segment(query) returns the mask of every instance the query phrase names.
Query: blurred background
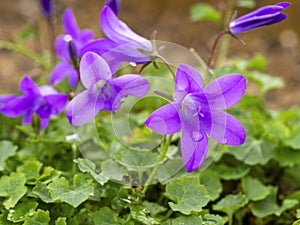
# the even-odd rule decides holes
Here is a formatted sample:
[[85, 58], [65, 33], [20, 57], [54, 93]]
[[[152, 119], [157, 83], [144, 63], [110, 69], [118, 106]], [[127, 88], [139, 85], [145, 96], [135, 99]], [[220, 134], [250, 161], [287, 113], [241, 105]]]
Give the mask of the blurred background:
[[[266, 56], [268, 63], [267, 72], [273, 76], [282, 78], [286, 84], [283, 89], [271, 92], [268, 96], [268, 104], [270, 108], [279, 109], [300, 104], [300, 45], [299, 41], [300, 33], [300, 2], [296, 0], [291, 0], [292, 5], [284, 11], [289, 17], [282, 23], [252, 31], [238, 36], [248, 44], [244, 46], [232, 38], [228, 55], [247, 59], [252, 57], [257, 53], [261, 53]], [[192, 22], [190, 18], [190, 8], [197, 3], [210, 3], [217, 9], [222, 9], [227, 1], [217, 0], [204, 1], [200, 0], [123, 0], [119, 17], [140, 35], [149, 38], [154, 30], [158, 31], [157, 40], [172, 42], [188, 48], [192, 47], [206, 60], [213, 41], [217, 34], [221, 31], [219, 26], [211, 22]], [[31, 26], [35, 26], [42, 30], [39, 40], [26, 43], [38, 52], [40, 47], [50, 49], [49, 38], [46, 27], [46, 23], [40, 13], [38, 0], [14, 0], [8, 1], [0, 0], [0, 40], [13, 40], [19, 35], [21, 31]], [[67, 7], [72, 8], [81, 29], [87, 28], [93, 30], [97, 39], [101, 36], [99, 25], [99, 13], [104, 4], [104, 0], [55, 0], [55, 35], [62, 34], [61, 16]], [[40, 72], [31, 60], [19, 54], [0, 49], [0, 94], [13, 93], [18, 90], [19, 80], [25, 75], [34, 76]], [[268, 0], [257, 1], [257, 7], [270, 4], [275, 4], [280, 1]], [[252, 10], [243, 8], [238, 10], [238, 15], [242, 15]], [[41, 71], [47, 74], [50, 72]]]

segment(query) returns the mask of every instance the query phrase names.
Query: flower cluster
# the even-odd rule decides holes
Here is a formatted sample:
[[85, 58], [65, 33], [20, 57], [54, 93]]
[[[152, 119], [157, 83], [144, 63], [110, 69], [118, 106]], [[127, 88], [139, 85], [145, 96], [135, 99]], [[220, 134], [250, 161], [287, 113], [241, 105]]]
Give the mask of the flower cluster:
[[[114, 112], [120, 109], [122, 99], [128, 96], [140, 98], [146, 95], [150, 87], [148, 80], [138, 74], [127, 74], [116, 77], [116, 72], [122, 62], [132, 62], [144, 64], [151, 60], [149, 55], [156, 52], [151, 41], [137, 34], [117, 17], [120, 9], [120, 0], [108, 0], [100, 13], [100, 23], [104, 38], [93, 40], [93, 32], [89, 30], [80, 30], [71, 9], [66, 9], [63, 16], [64, 34], [58, 36], [55, 43], [57, 56], [60, 60], [51, 73], [49, 81], [51, 85], [59, 83], [68, 77], [70, 86], [75, 87], [80, 80], [85, 89], [71, 100], [66, 107], [66, 115], [73, 126], [80, 126], [92, 120], [100, 110], [106, 110]], [[246, 80], [241, 74], [231, 74], [222, 76], [212, 81], [206, 87], [200, 73], [194, 68], [185, 64], [180, 64], [176, 72], [174, 98], [172, 102], [154, 111], [145, 122], [145, 125], [154, 131], [163, 134], [172, 134], [181, 131], [181, 151], [186, 170], [191, 172], [199, 168], [204, 161], [208, 150], [208, 137], [220, 143], [235, 146], [243, 144], [247, 135], [241, 123], [231, 115], [223, 111], [238, 103], [246, 91]], [[31, 123], [33, 117], [38, 117], [40, 121], [40, 129], [46, 129], [51, 115], [57, 115], [63, 111], [67, 103], [67, 95], [59, 93], [51, 86], [47, 85], [39, 87], [28, 77], [24, 77], [19, 85], [23, 96], [11, 95], [0, 96], [0, 112], [6, 116], [11, 117], [23, 116], [23, 123]], [[227, 31], [234, 35], [263, 26], [278, 23], [287, 17], [281, 11], [289, 6], [289, 2], [283, 2], [273, 6], [266, 6], [239, 18], [229, 23]], [[41, 4], [44, 16], [49, 19], [52, 9], [52, 2], [41, 0]]]

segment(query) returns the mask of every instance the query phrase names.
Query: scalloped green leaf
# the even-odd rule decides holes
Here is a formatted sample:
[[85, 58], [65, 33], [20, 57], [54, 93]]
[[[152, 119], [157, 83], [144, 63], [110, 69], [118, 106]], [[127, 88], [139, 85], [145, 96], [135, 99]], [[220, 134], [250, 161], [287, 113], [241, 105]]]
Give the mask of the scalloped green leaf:
[[0, 178], [0, 197], [4, 197], [8, 198], [3, 202], [4, 207], [7, 209], [14, 207], [21, 198], [25, 195], [27, 191], [27, 187], [25, 185], [26, 179], [25, 175], [21, 173], [15, 172], [16, 173], [11, 173], [10, 176], [4, 176]]
[[221, 216], [217, 215], [209, 214], [205, 214], [203, 218], [203, 225], [205, 224], [206, 225], [206, 224], [209, 225], [224, 225], [225, 223], [225, 221]]
[[118, 216], [114, 211], [107, 207], [103, 207], [98, 211], [91, 213], [93, 220], [95, 224], [108, 225], [120, 225], [120, 223], [118, 221]]
[[55, 224], [56, 225], [67, 225], [66, 219], [68, 218], [65, 217], [60, 217], [56, 219]]
[[300, 152], [299, 150], [295, 150], [285, 146], [281, 146], [277, 148], [276, 148], [274, 153], [275, 157], [274, 157], [276, 161], [281, 165], [279, 166], [286, 167], [284, 166], [292, 167], [298, 164], [299, 164]]
[[21, 222], [25, 220], [25, 218], [26, 214], [31, 213], [33, 213], [36, 209], [38, 205], [38, 203], [37, 202], [29, 201], [18, 204], [15, 208], [9, 210], [8, 219], [9, 220], [15, 223]]
[[127, 173], [127, 171], [118, 163], [114, 161], [110, 160], [106, 161], [101, 164], [101, 171], [100, 175], [106, 178], [107, 180], [112, 179], [119, 182], [123, 180], [123, 178]]
[[168, 210], [167, 209], [167, 208], [161, 205], [160, 205], [157, 203], [145, 201], [142, 204], [143, 206], [149, 210], [151, 216], [154, 217], [158, 214], [162, 213]]
[[18, 148], [17, 146], [13, 145], [14, 144], [8, 141], [0, 141], [0, 171], [3, 171], [6, 163], [5, 161], [10, 157], [15, 155], [16, 151]]
[[251, 202], [249, 206], [252, 212], [256, 217], [263, 218], [267, 216], [272, 215], [280, 216], [282, 212], [293, 207], [298, 204], [297, 200], [288, 199], [284, 199], [281, 206], [278, 205], [276, 200], [277, 192], [277, 187], [268, 186], [270, 193], [267, 197], [262, 200], [254, 202]]
[[75, 208], [77, 207], [83, 202], [88, 199], [90, 195], [93, 195], [94, 191], [94, 185], [91, 178], [89, 176], [82, 174], [76, 174], [73, 179], [73, 183], [72, 187], [70, 187], [70, 183], [67, 179], [63, 177], [53, 180], [53, 182], [48, 185], [48, 188], [52, 199], [56, 201], [60, 201], [65, 202], [69, 204]]
[[202, 207], [206, 206], [210, 199], [210, 197], [204, 185], [200, 185], [199, 178], [195, 177], [183, 177], [175, 180], [167, 184], [166, 191], [165, 195], [176, 203], [168, 202], [173, 211], [178, 211], [186, 215], [188, 215], [194, 212], [198, 212], [202, 211]]
[[26, 178], [26, 183], [29, 184], [35, 184], [36, 180], [38, 180], [40, 176], [40, 172], [43, 165], [41, 162], [35, 160], [31, 160], [26, 162], [25, 163], [17, 168], [17, 171], [21, 173], [25, 174]]
[[191, 225], [202, 224], [202, 222], [203, 222], [201, 217], [193, 215], [189, 215], [191, 216], [181, 216], [173, 220], [172, 221], [172, 225]]
[[130, 210], [130, 214], [132, 218], [140, 223], [144, 224], [145, 225], [154, 225], [159, 224], [159, 222], [147, 214], [151, 213], [150, 212], [149, 210], [141, 206], [135, 205], [129, 205]]
[[49, 211], [44, 211], [39, 209], [35, 212], [26, 214], [25, 223], [22, 225], [48, 225], [50, 220], [49, 213]]
[[222, 184], [219, 177], [216, 173], [211, 170], [206, 170], [200, 173], [200, 183], [204, 185], [206, 189], [207, 190], [211, 200], [212, 201], [216, 200], [220, 195], [222, 191]]
[[250, 177], [246, 177], [242, 179], [242, 187], [244, 192], [249, 200], [251, 200], [256, 201], [264, 199], [268, 194], [269, 196], [270, 191], [268, 187], [264, 185], [257, 179]]
[[32, 189], [33, 193], [37, 195], [41, 200], [47, 203], [51, 203], [55, 201], [51, 198], [51, 197], [50, 193], [47, 187], [47, 185], [41, 182], [37, 182], [36, 186]]
[[240, 193], [236, 195], [234, 195], [230, 194], [221, 199], [217, 204], [213, 205], [213, 209], [219, 211], [226, 213], [231, 219], [232, 217], [232, 215], [239, 209], [244, 206], [248, 203], [248, 200], [246, 196]]

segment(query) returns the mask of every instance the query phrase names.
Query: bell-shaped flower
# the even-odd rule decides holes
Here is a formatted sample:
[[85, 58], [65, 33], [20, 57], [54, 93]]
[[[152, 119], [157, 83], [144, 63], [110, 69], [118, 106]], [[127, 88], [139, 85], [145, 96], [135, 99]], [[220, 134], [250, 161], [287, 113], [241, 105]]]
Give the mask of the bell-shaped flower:
[[229, 23], [228, 29], [231, 33], [235, 35], [241, 33], [263, 26], [275, 24], [280, 22], [288, 16], [280, 11], [286, 8], [291, 4], [288, 2], [282, 2], [275, 5], [270, 5], [262, 7], [254, 11], [236, 19]]
[[246, 80], [242, 75], [234, 74], [223, 76], [213, 81], [205, 87], [204, 87], [202, 78], [198, 71], [189, 65], [181, 64], [177, 69], [175, 81], [175, 97], [172, 103], [166, 105], [158, 109], [151, 114], [144, 124], [154, 131], [163, 134], [172, 134], [181, 130], [181, 152], [187, 172], [191, 172], [199, 168], [204, 161], [208, 150], [208, 136], [220, 143], [234, 146], [243, 144], [246, 137], [245, 130], [239, 121], [229, 114], [221, 110], [229, 108], [238, 102], [243, 95], [246, 89]]
[[53, 4], [52, 0], [40, 0], [40, 4], [42, 13], [43, 15], [46, 19], [50, 19], [53, 9]]
[[110, 65], [111, 67], [115, 67], [122, 62], [127, 62], [144, 63], [150, 60], [150, 58], [145, 52], [153, 53], [153, 49], [151, 41], [137, 34], [128, 27], [124, 22], [120, 20], [114, 12], [109, 6], [105, 6], [101, 12], [100, 17], [101, 28], [103, 33], [106, 37], [101, 39], [96, 40], [88, 44], [82, 49], [80, 55], [90, 51], [94, 52], [106, 59], [106, 60]]
[[71, 9], [66, 9], [63, 16], [64, 35], [59, 35], [56, 40], [56, 54], [61, 60], [56, 66], [52, 72], [50, 76], [50, 84], [58, 83], [62, 81], [67, 77], [69, 77], [69, 82], [71, 86], [75, 86], [78, 82], [78, 73], [75, 67], [79, 66], [73, 64], [79, 56], [79, 52], [83, 47], [85, 45], [91, 41], [93, 37], [93, 32], [86, 29], [81, 31], [78, 26], [75, 18], [73, 13]]
[[119, 110], [121, 103], [121, 99], [130, 95], [139, 98], [143, 97], [148, 91], [150, 86], [147, 80], [141, 76], [136, 74], [128, 74], [115, 78], [114, 78], [106, 61], [100, 56], [91, 52], [87, 52], [82, 58], [80, 64], [80, 75], [81, 81], [86, 90], [85, 90], [74, 97], [68, 105], [66, 110], [66, 114], [71, 124], [75, 126], [80, 126], [92, 120], [97, 115], [100, 110], [107, 110], [113, 112]]
[[51, 115], [57, 115], [63, 111], [68, 99], [67, 95], [59, 93], [53, 88], [47, 85], [39, 87], [28, 77], [26, 76], [21, 80], [20, 89], [23, 96], [12, 95], [0, 96], [0, 112], [8, 117], [16, 117], [23, 116], [22, 123], [27, 124], [31, 124], [33, 116], [38, 116], [40, 120], [40, 128], [41, 130], [47, 127], [49, 120]]
[[118, 15], [118, 13], [120, 9], [120, 0], [107, 0], [105, 4], [105, 5], [109, 6], [116, 15]]

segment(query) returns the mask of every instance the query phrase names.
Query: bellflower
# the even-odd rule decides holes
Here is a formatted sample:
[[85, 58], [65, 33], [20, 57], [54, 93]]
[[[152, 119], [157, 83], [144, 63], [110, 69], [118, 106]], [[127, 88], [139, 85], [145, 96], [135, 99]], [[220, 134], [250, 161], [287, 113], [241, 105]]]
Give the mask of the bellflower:
[[53, 4], [52, 0], [40, 0], [40, 4], [42, 13], [43, 15], [46, 19], [50, 19], [53, 8]]
[[246, 89], [246, 80], [242, 75], [234, 74], [223, 76], [213, 81], [205, 87], [204, 87], [202, 78], [198, 71], [189, 65], [181, 64], [177, 69], [175, 81], [175, 97], [172, 103], [166, 105], [158, 109], [151, 114], [145, 122], [145, 125], [156, 132], [163, 134], [172, 134], [181, 130], [181, 151], [184, 163], [187, 171], [191, 172], [199, 168], [205, 159], [208, 148], [208, 136], [220, 143], [234, 146], [243, 144], [245, 140], [246, 136], [244, 129], [240, 122], [232, 116], [221, 110], [229, 108], [238, 102], [243, 95]]
[[88, 44], [81, 50], [81, 54], [91, 51], [103, 56], [112, 68], [119, 66], [117, 65], [124, 61], [128, 62], [143, 63], [147, 62], [151, 58], [140, 51], [146, 52], [153, 52], [152, 42], [148, 40], [132, 31], [125, 23], [118, 19], [118, 18], [114, 12], [109, 6], [105, 6], [101, 12], [100, 17], [101, 28], [103, 33], [106, 37], [101, 39], [96, 40]]
[[149, 84], [146, 79], [139, 75], [133, 74], [129, 74], [114, 78], [106, 61], [100, 56], [91, 52], [87, 52], [82, 58], [80, 64], [80, 75], [81, 81], [86, 90], [74, 97], [67, 107], [66, 114], [72, 125], [77, 126], [82, 125], [92, 120], [100, 110], [107, 110], [113, 112], [117, 111], [120, 107], [121, 103], [121, 99], [129, 95], [139, 98], [144, 96], [149, 91]]
[[286, 8], [291, 4], [288, 2], [282, 2], [275, 5], [270, 5], [262, 7], [254, 11], [236, 19], [235, 21], [230, 22], [228, 28], [231, 33], [235, 35], [241, 33], [257, 28], [263, 26], [275, 24], [280, 22], [288, 16], [280, 11]]
[[107, 0], [105, 4], [105, 5], [109, 6], [116, 15], [118, 15], [118, 13], [120, 9], [120, 0]]
[[50, 84], [58, 83], [64, 80], [65, 77], [69, 77], [69, 82], [71, 86], [75, 86], [78, 82], [78, 73], [74, 66], [74, 62], [79, 56], [79, 52], [83, 46], [91, 41], [93, 37], [93, 32], [89, 30], [80, 30], [78, 26], [75, 18], [73, 13], [71, 9], [66, 9], [64, 13], [63, 20], [64, 29], [65, 35], [61, 35], [57, 37], [56, 42], [56, 55], [62, 60], [56, 66], [52, 72], [50, 76]]
[[47, 127], [49, 120], [51, 115], [57, 115], [63, 111], [67, 101], [67, 95], [58, 93], [55, 89], [47, 85], [39, 87], [28, 77], [26, 76], [21, 80], [20, 87], [21, 93], [24, 95], [20, 96], [14, 95], [9, 95], [0, 97], [0, 109], [1, 113], [8, 117], [16, 117], [23, 116], [22, 123], [27, 124], [31, 124], [31, 120], [33, 116], [38, 116], [41, 122], [40, 127], [41, 130]]

